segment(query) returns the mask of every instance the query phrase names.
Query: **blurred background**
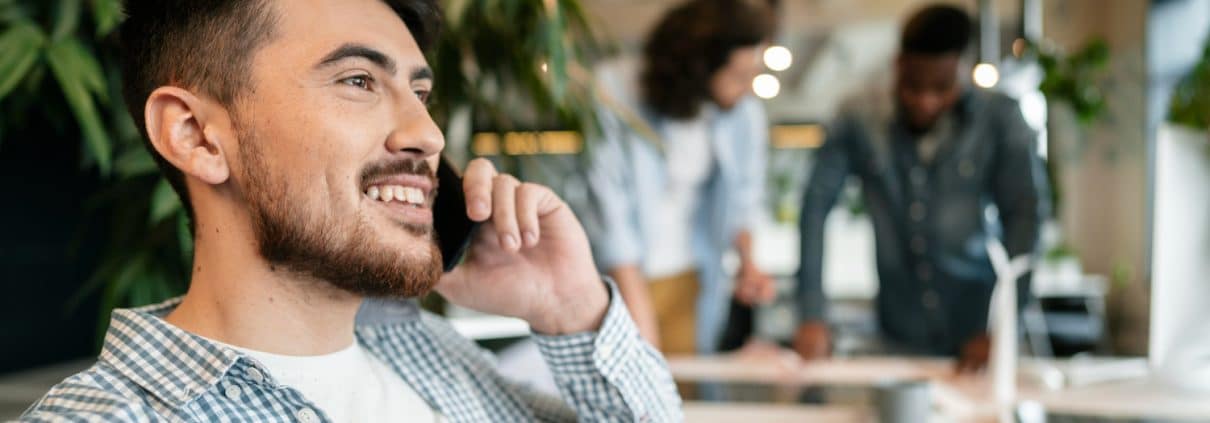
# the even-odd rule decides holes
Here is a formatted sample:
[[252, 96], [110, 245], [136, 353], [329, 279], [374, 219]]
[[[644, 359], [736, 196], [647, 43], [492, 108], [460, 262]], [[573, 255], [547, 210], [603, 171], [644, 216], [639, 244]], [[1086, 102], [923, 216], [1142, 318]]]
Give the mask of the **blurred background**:
[[[979, 86], [1015, 97], [1028, 124], [1037, 130], [1053, 191], [1054, 215], [1047, 220], [1033, 282], [1048, 351], [1055, 356], [1150, 357], [1150, 366], [1160, 366], [1160, 355], [1189, 338], [1185, 323], [1207, 317], [1184, 303], [1209, 281], [1210, 233], [1206, 211], [1210, 173], [1210, 53], [1205, 43], [1210, 27], [1210, 2], [1195, 0], [958, 0], [977, 22], [977, 54], [983, 74], [971, 76]], [[0, 338], [0, 419], [15, 416], [61, 378], [91, 363], [111, 308], [153, 303], [184, 292], [191, 246], [179, 200], [159, 175], [121, 103], [112, 31], [121, 18], [119, 0], [0, 0], [0, 221], [4, 222], [0, 244]], [[570, 200], [584, 195], [586, 181], [576, 175], [594, 151], [583, 135], [595, 131], [598, 96], [593, 70], [600, 59], [638, 56], [645, 37], [662, 14], [680, 0], [446, 0], [447, 29], [430, 61], [438, 74], [434, 114], [447, 131], [448, 155], [458, 163], [482, 155], [529, 180], [550, 184]], [[787, 343], [796, 323], [791, 301], [799, 257], [798, 221], [802, 195], [829, 123], [846, 97], [887, 89], [903, 19], [926, 0], [783, 0], [777, 3], [777, 30], [753, 89], [768, 111], [770, 148], [761, 216], [753, 234], [757, 263], [778, 282], [777, 301], [755, 308], [754, 334]], [[870, 304], [878, 289], [872, 226], [853, 182], [827, 222], [823, 288], [833, 306], [837, 356], [859, 347], [874, 330]], [[518, 322], [481, 316], [427, 299], [432, 308], [463, 320], [463, 328], [490, 348], [507, 351], [526, 331]], [[526, 356], [520, 352], [514, 373], [525, 374]]]

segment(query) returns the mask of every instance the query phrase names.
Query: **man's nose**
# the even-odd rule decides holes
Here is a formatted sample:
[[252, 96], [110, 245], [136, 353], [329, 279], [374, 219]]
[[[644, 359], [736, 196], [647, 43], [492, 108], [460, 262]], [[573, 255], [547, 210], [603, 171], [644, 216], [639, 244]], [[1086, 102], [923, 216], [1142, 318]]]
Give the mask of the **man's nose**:
[[925, 115], [932, 115], [936, 113], [940, 107], [941, 101], [940, 97], [935, 95], [923, 95], [917, 100], [918, 111]]
[[400, 102], [396, 116], [398, 122], [395, 129], [387, 139], [386, 148], [393, 153], [402, 152], [409, 152], [425, 158], [438, 154], [443, 150], [445, 142], [443, 134], [432, 118], [424, 104], [416, 98], [410, 98]]

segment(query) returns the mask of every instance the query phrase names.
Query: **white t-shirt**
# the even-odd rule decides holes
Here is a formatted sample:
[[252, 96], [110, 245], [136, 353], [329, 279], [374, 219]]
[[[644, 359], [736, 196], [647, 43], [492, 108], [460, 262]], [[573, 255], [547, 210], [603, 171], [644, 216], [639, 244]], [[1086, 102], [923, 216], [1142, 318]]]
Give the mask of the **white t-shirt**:
[[316, 356], [289, 356], [250, 350], [228, 345], [260, 362], [278, 382], [299, 391], [335, 422], [441, 422], [442, 418], [393, 370], [355, 342], [346, 349], [329, 354]]
[[660, 204], [655, 205], [656, 223], [652, 229], [654, 233], [645, 235], [646, 251], [643, 266], [645, 277], [658, 278], [674, 276], [695, 269], [693, 254], [693, 232], [694, 218], [700, 202], [703, 186], [709, 178], [714, 165], [710, 129], [710, 117], [713, 111], [705, 104], [699, 116], [686, 120], [667, 120], [663, 127], [663, 137], [667, 176], [667, 183]]

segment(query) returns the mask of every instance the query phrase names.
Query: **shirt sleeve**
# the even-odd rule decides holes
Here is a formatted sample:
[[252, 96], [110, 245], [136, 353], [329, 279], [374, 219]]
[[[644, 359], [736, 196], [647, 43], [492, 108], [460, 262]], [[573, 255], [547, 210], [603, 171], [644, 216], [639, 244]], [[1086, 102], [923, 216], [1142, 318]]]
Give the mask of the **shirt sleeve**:
[[826, 298], [822, 288], [822, 263], [826, 217], [835, 204], [850, 172], [850, 139], [853, 135], [847, 118], [843, 114], [829, 126], [826, 141], [816, 152], [813, 168], [802, 201], [800, 217], [800, 268], [797, 276], [796, 305], [800, 322], [826, 320]]
[[535, 335], [536, 342], [551, 371], [564, 399], [581, 421], [661, 422], [682, 420], [681, 400], [665, 361], [660, 353], [641, 339], [614, 283], [606, 278], [611, 296], [610, 304], [599, 331], [557, 336]]
[[741, 169], [739, 182], [735, 196], [740, 229], [753, 229], [759, 222], [766, 193], [766, 175], [768, 167], [769, 126], [766, 112], [761, 102], [752, 97], [746, 97], [744, 101], [740, 104], [744, 131], [741, 135], [746, 138], [741, 141], [745, 147], [744, 152], [747, 160]]
[[606, 272], [619, 265], [638, 264], [643, 253], [635, 219], [634, 200], [627, 188], [632, 172], [626, 152], [626, 130], [621, 120], [605, 107], [600, 107], [598, 112], [601, 124], [601, 131], [596, 138], [587, 143], [587, 162], [584, 174], [586, 193], [580, 201], [569, 201], [579, 218], [589, 238], [597, 265]]

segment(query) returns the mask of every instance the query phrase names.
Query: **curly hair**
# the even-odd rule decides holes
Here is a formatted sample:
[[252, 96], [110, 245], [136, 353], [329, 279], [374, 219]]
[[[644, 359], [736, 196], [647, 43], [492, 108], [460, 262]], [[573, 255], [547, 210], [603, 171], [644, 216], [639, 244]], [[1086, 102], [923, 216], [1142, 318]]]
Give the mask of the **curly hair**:
[[641, 94], [645, 104], [664, 116], [683, 119], [697, 116], [702, 103], [710, 98], [710, 81], [712, 76], [727, 63], [732, 52], [737, 49], [754, 46], [770, 38], [774, 29], [773, 18], [769, 3], [749, 0], [689, 0], [664, 15], [648, 38], [643, 50], [644, 65], [640, 77]]
[[968, 14], [960, 8], [950, 5], [941, 4], [927, 6], [913, 13], [903, 28], [900, 44], [900, 53], [927, 55], [939, 55], [954, 54], [961, 55], [966, 51], [971, 40], [974, 25]]

